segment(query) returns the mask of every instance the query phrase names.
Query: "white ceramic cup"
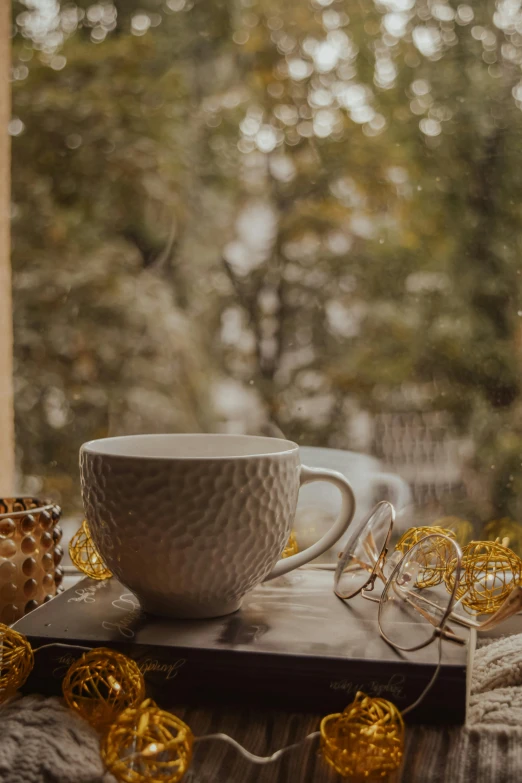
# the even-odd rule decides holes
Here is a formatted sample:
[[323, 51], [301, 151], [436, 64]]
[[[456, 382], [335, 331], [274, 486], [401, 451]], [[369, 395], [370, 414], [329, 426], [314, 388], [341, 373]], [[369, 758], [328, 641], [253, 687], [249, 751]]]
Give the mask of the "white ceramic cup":
[[[333, 545], [345, 532], [355, 512], [355, 499], [349, 481], [339, 473], [326, 469], [311, 469], [301, 465], [298, 446], [292, 442], [275, 438], [232, 435], [136, 435], [95, 440], [83, 445], [80, 452], [81, 487], [86, 517], [94, 540], [104, 561], [116, 577], [139, 597], [143, 609], [154, 614], [180, 618], [209, 618], [237, 611], [244, 595], [261, 582], [278, 577], [314, 559]], [[314, 481], [329, 481], [342, 493], [341, 511], [329, 530], [314, 544], [295, 555], [278, 561], [292, 528], [300, 486]]]

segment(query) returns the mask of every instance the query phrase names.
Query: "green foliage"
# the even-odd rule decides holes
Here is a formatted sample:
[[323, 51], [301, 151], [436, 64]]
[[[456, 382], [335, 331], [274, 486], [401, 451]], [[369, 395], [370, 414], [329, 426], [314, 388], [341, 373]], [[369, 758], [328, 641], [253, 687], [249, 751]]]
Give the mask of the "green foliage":
[[[473, 6], [387, 0], [379, 4], [258, 0], [227, 2], [133, 0], [93, 4], [64, 5], [46, 34], [36, 35], [22, 3], [15, 3], [13, 113], [25, 126], [13, 139], [13, 209], [17, 414], [21, 472], [56, 478], [46, 484], [74, 500], [76, 451], [81, 440], [115, 429], [267, 428], [306, 443], [351, 447], [349, 418], [354, 408], [371, 411], [421, 409], [448, 411], [452, 428], [474, 442], [467, 470], [473, 519], [521, 515], [520, 265], [518, 231], [521, 219], [520, 174], [522, 19], [508, 18], [508, 7], [484, 1]], [[235, 402], [217, 403], [214, 390], [225, 378], [233, 381], [224, 397], [238, 392], [247, 412], [234, 414]], [[422, 390], [416, 403], [406, 389]]]

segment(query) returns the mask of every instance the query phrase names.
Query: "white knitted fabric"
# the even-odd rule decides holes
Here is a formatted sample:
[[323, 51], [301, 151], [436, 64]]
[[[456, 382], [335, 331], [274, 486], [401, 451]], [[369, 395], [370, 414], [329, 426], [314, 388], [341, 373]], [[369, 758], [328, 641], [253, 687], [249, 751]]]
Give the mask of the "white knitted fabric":
[[13, 700], [0, 709], [0, 782], [5, 783], [115, 783], [114, 777], [105, 771], [99, 752], [99, 738], [87, 723], [77, 717], [57, 699], [31, 695]]
[[393, 783], [485, 783], [521, 783], [522, 773], [522, 634], [486, 642], [475, 652], [467, 723], [465, 727], [433, 727], [411, 726], [406, 733], [406, 751], [401, 771], [393, 777]]
[[468, 713], [468, 725], [475, 727], [479, 724], [496, 725], [500, 728], [513, 727], [522, 727], [522, 633], [517, 635], [499, 639], [477, 650], [475, 654], [470, 702]]

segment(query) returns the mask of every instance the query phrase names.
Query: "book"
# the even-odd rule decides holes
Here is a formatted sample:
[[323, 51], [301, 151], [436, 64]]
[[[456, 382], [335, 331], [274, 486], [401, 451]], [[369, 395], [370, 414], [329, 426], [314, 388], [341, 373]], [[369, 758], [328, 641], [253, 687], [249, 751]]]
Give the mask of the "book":
[[[421, 650], [402, 654], [386, 643], [379, 634], [377, 618], [378, 605], [359, 596], [344, 603], [333, 594], [333, 572], [314, 570], [300, 570], [257, 587], [245, 598], [241, 609], [234, 614], [210, 620], [173, 620], [145, 615], [136, 596], [114, 578], [100, 583], [87, 578], [18, 621], [14, 627], [28, 638], [33, 648], [54, 643], [118, 649], [135, 660], [144, 674], [148, 695], [165, 708], [183, 704], [203, 706], [218, 703], [244, 702], [283, 709], [312, 711], [323, 715], [344, 710], [358, 690], [392, 700], [401, 710], [415, 701], [431, 678], [439, 655], [436, 642]], [[443, 659], [437, 681], [420, 705], [408, 717], [408, 722], [437, 723], [464, 723], [466, 710], [468, 663], [476, 642], [471, 631], [465, 648], [443, 641]], [[82, 654], [81, 650], [52, 646], [35, 653], [35, 666], [24, 690], [60, 695], [61, 681], [71, 663]]]

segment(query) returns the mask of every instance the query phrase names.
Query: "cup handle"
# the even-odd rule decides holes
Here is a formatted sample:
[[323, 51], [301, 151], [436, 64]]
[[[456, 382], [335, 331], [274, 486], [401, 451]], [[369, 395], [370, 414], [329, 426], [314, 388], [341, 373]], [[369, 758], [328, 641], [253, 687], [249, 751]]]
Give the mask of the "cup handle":
[[322, 554], [335, 544], [345, 532], [354, 516], [356, 505], [354, 494], [351, 486], [347, 479], [339, 472], [331, 470], [301, 466], [300, 481], [300, 486], [316, 481], [324, 481], [332, 483], [341, 492], [342, 502], [340, 513], [333, 525], [318, 541], [302, 551], [278, 561], [273, 569], [263, 581], [267, 581], [281, 576], [307, 563]]
[[397, 510], [400, 510], [411, 503], [411, 491], [409, 485], [397, 475], [383, 472], [379, 472], [373, 476], [373, 485], [380, 483], [386, 485], [391, 492], [393, 499], [393, 504]]

